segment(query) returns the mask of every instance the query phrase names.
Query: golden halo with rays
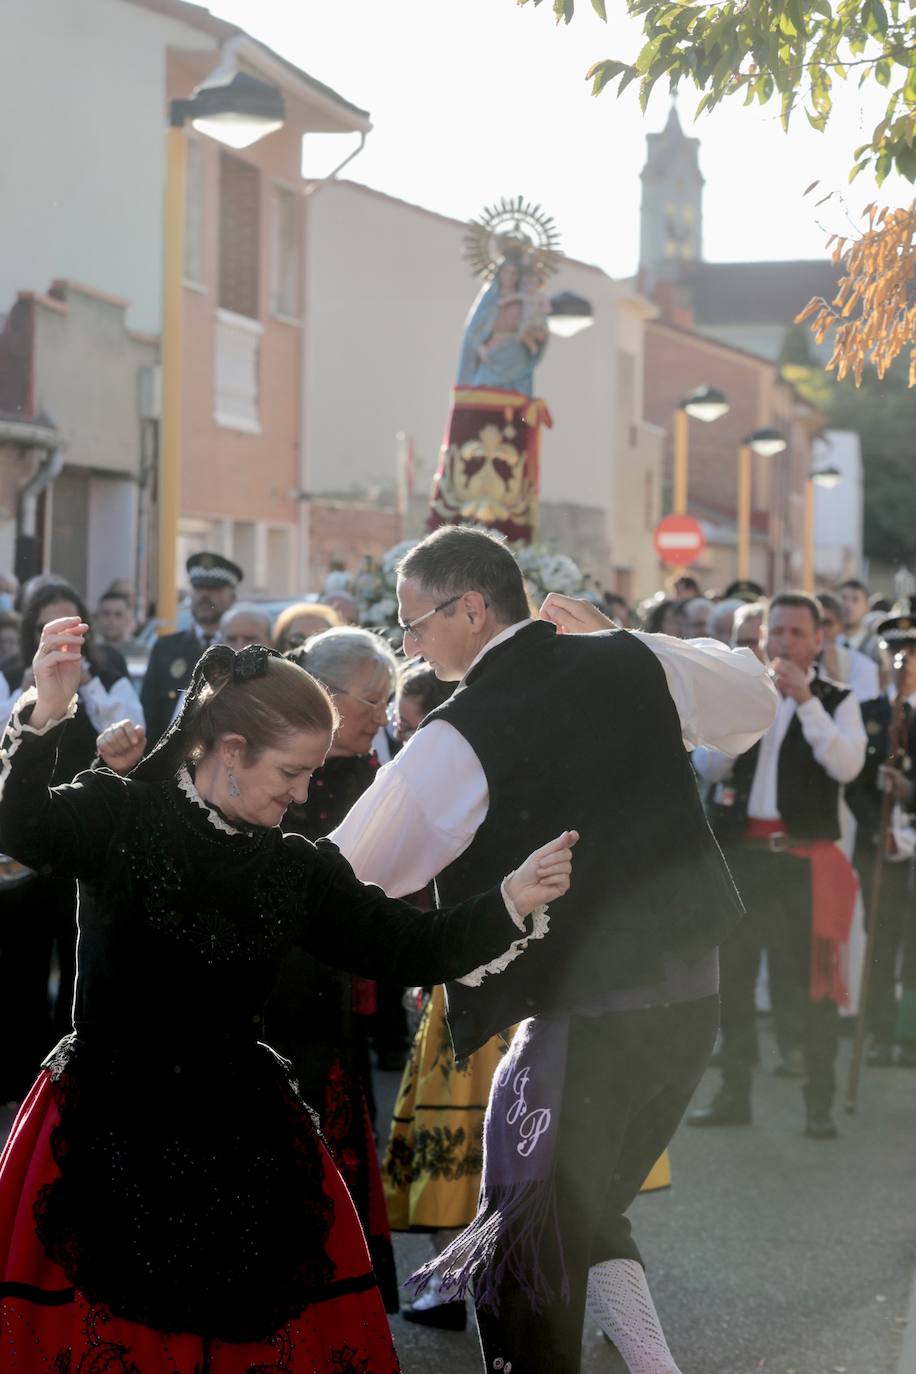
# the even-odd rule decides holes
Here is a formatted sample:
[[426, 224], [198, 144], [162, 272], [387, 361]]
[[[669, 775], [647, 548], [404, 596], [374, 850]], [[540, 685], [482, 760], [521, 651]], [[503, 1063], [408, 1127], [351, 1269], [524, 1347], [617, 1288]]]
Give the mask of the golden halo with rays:
[[525, 266], [544, 276], [559, 269], [560, 235], [554, 220], [538, 204], [534, 205], [519, 196], [515, 198], [503, 198], [497, 203], [484, 209], [479, 216], [469, 221], [464, 240], [464, 255], [475, 275], [487, 280], [493, 280], [500, 261], [507, 256], [520, 258]]

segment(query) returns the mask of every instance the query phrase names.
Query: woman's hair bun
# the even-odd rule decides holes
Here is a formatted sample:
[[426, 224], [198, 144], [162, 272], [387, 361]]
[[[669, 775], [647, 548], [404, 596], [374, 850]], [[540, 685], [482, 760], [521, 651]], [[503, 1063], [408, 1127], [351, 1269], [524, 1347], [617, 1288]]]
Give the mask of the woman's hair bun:
[[213, 690], [218, 690], [227, 684], [233, 677], [233, 669], [236, 656], [233, 650], [227, 645], [212, 645], [204, 653], [198, 663], [194, 675]]

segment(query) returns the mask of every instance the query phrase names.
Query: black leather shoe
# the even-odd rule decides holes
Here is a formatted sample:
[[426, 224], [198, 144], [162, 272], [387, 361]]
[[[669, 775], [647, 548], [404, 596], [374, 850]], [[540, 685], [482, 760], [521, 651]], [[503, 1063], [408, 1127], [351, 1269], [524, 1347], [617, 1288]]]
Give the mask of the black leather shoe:
[[892, 1046], [887, 1042], [873, 1038], [866, 1051], [865, 1062], [870, 1067], [890, 1067], [893, 1063], [893, 1057]]
[[808, 1107], [806, 1111], [806, 1121], [804, 1133], [808, 1138], [819, 1140], [829, 1140], [837, 1138], [838, 1134], [836, 1126], [829, 1111], [825, 1109]]
[[460, 1300], [429, 1307], [418, 1308], [412, 1303], [401, 1308], [400, 1315], [406, 1321], [436, 1329], [454, 1331], [465, 1331], [467, 1323], [467, 1309], [465, 1301]]
[[708, 1106], [696, 1108], [686, 1116], [687, 1125], [698, 1127], [706, 1127], [750, 1125], [752, 1121], [751, 1109], [749, 1100], [719, 1093]]

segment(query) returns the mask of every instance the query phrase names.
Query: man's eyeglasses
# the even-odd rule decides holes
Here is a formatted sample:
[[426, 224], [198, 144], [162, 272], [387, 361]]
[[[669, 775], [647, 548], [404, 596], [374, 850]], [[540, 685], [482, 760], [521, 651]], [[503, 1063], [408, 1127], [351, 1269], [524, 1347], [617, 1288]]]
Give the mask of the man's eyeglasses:
[[465, 593], [461, 593], [453, 596], [410, 622], [398, 622], [405, 637], [409, 635], [419, 643], [422, 636], [417, 633], [417, 628], [440, 612], [456, 603]]

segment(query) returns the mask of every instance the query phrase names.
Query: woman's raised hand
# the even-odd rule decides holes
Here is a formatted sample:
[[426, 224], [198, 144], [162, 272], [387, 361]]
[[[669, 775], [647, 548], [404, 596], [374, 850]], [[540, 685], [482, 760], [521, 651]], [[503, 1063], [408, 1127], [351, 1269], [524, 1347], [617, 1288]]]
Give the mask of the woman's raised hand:
[[506, 891], [519, 914], [525, 917], [537, 907], [552, 901], [565, 894], [569, 887], [572, 868], [572, 848], [580, 839], [577, 831], [565, 831], [562, 835], [534, 852], [506, 879]]
[[82, 652], [89, 626], [76, 617], [63, 617], [50, 622], [43, 628], [40, 641], [32, 664], [38, 699], [30, 721], [34, 728], [40, 728], [49, 721], [63, 718], [74, 695], [80, 687], [83, 673]]
[[591, 602], [586, 600], [552, 592], [547, 595], [540, 609], [539, 616], [555, 625], [560, 633], [589, 633], [601, 630], [611, 630], [619, 628]]
[[125, 719], [107, 727], [97, 738], [97, 749], [102, 762], [111, 770], [123, 776], [130, 772], [140, 761], [143, 756], [146, 742], [145, 728]]

